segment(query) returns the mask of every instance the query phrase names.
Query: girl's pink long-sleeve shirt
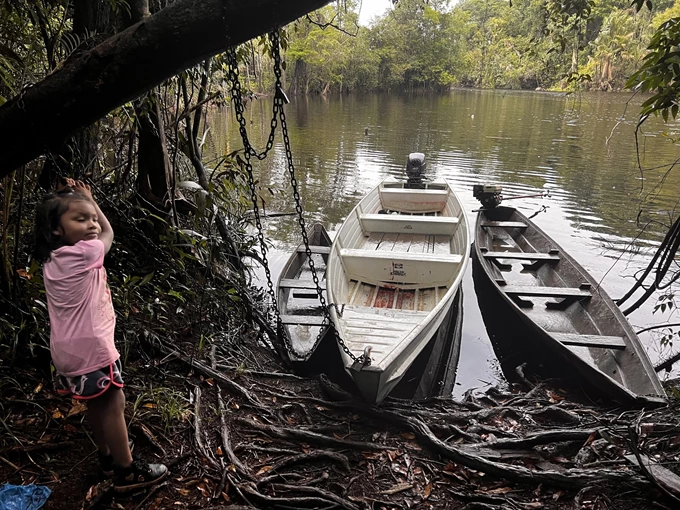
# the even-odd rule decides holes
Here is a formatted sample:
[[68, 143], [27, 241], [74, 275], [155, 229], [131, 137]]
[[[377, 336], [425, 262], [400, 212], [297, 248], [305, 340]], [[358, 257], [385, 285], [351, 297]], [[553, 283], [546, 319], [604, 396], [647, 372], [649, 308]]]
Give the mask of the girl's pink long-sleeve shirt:
[[115, 315], [107, 282], [106, 271], [103, 266], [105, 251], [104, 245], [99, 239], [86, 241], [81, 241], [72, 246], [63, 246], [53, 251], [49, 259], [44, 265], [44, 280], [47, 296], [51, 327], [50, 344], [52, 360], [57, 371], [62, 375], [70, 377], [86, 374], [107, 366], [120, 357], [114, 343]]

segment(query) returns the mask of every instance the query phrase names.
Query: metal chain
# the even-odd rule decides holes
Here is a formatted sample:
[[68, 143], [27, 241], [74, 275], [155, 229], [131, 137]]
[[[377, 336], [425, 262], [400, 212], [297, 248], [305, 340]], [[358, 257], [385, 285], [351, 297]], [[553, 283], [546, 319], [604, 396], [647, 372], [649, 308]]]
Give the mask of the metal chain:
[[[238, 66], [234, 47], [229, 48], [226, 53], [228, 61], [228, 74], [231, 85], [231, 94], [240, 133], [244, 144], [245, 164], [253, 204], [254, 214], [262, 255], [262, 260], [267, 278], [268, 293], [271, 298], [277, 323], [277, 330], [282, 337], [287, 350], [299, 357], [283, 327], [266, 255], [266, 244], [259, 211], [257, 194], [254, 181], [251, 159], [254, 156], [262, 160], [272, 148], [274, 136], [277, 125], [277, 116], [280, 118], [288, 169], [290, 177], [301, 234], [312, 276], [324, 316], [324, 323], [329, 325], [338, 344], [353, 362], [370, 366], [370, 358], [363, 355], [357, 357], [348, 348], [333, 325], [323, 290], [320, 285], [308, 238], [294, 166], [286, 119], [283, 106], [289, 101], [283, 90], [279, 35], [278, 30], [274, 30], [269, 34], [271, 41], [276, 81], [271, 130], [265, 151], [258, 154], [252, 147], [248, 139], [241, 90], [238, 75]], [[323, 324], [310, 352], [314, 352], [324, 335]]]

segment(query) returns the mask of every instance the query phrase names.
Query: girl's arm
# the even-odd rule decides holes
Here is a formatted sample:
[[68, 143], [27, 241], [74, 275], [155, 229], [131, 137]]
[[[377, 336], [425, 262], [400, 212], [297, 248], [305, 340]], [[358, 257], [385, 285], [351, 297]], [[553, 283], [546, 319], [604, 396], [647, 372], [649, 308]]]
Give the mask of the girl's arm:
[[99, 240], [103, 242], [105, 249], [105, 253], [108, 253], [111, 247], [114, 238], [114, 234], [111, 226], [108, 220], [94, 199], [93, 199], [90, 186], [80, 181], [75, 181], [74, 190], [90, 199], [92, 202], [96, 211], [101, 230], [99, 236]]

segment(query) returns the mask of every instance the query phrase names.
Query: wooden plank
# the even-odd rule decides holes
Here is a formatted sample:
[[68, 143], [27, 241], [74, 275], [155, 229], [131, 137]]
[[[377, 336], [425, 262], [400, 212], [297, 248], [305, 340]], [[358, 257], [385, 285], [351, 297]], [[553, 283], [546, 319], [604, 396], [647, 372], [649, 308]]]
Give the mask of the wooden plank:
[[584, 298], [591, 297], [592, 295], [589, 290], [585, 290], [577, 288], [565, 287], [551, 287], [529, 286], [521, 286], [507, 285], [500, 288], [507, 294], [513, 295], [543, 297], [552, 297], [556, 298], [567, 297], [577, 297]]
[[590, 347], [614, 349], [622, 350], [626, 348], [626, 344], [623, 337], [619, 336], [588, 335], [584, 335], [568, 333], [559, 333], [549, 332], [553, 337], [565, 345], [583, 346]]
[[411, 234], [403, 234], [399, 234], [398, 233], [391, 251], [396, 252], [408, 252], [411, 246], [414, 236]]
[[372, 234], [365, 239], [362, 245], [362, 249], [377, 250], [382, 241], [384, 234], [380, 233]]
[[462, 260], [462, 255], [449, 253], [435, 256], [423, 253], [370, 251], [368, 250], [343, 248], [340, 252], [340, 257], [364, 259], [366, 264], [373, 260], [385, 260], [423, 262], [438, 263], [459, 264]]
[[390, 252], [394, 250], [395, 243], [399, 235], [395, 233], [385, 233], [382, 238], [382, 240], [377, 248], [377, 251], [383, 251]]
[[415, 303], [415, 289], [403, 290], [400, 289], [398, 294], [396, 303], [395, 308], [402, 310], [413, 310]]
[[[305, 289], [316, 289], [316, 284], [311, 280], [285, 279], [279, 280], [279, 288]], [[325, 290], [326, 286], [326, 281], [319, 281], [319, 286]]]
[[483, 256], [486, 258], [515, 259], [522, 260], [549, 260], [560, 261], [560, 256], [556, 253], [521, 252], [503, 252], [491, 251], [489, 252], [483, 252]]
[[448, 236], [433, 236], [433, 252], [436, 254], [449, 254], [451, 250], [451, 238]]
[[422, 311], [427, 312], [431, 311], [436, 305], [436, 293], [434, 288], [428, 288], [424, 289], [418, 289], [418, 311]]
[[494, 221], [486, 220], [481, 222], [481, 227], [489, 227], [512, 228], [527, 228], [528, 226], [525, 222], [502, 221]]
[[[310, 245], [309, 247], [312, 254], [330, 254], [331, 247], [327, 246], [314, 246]], [[304, 244], [303, 246], [299, 246], [297, 249], [298, 252], [306, 253], [306, 248], [305, 250]]]
[[411, 244], [408, 250], [409, 252], [420, 253], [428, 253], [428, 247], [429, 235], [422, 235], [414, 234], [410, 237], [412, 237]]
[[393, 306], [396, 290], [384, 287], [379, 287], [376, 298], [374, 304], [375, 307], [382, 308], [392, 308]]
[[440, 216], [429, 216], [398, 214], [360, 214], [359, 219], [362, 230], [366, 233], [376, 232], [393, 233], [401, 233], [401, 232], [418, 234], [453, 235], [457, 228], [460, 221], [458, 217]]
[[281, 320], [284, 325], [297, 325], [320, 326], [323, 324], [324, 316], [318, 316], [296, 315], [281, 315]]

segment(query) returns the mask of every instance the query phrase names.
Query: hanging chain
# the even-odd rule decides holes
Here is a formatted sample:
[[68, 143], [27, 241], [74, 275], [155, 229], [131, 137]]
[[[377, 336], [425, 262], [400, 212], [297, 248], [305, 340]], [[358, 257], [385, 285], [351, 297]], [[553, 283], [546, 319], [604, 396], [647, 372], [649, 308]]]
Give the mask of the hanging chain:
[[324, 335], [325, 325], [329, 325], [338, 344], [353, 362], [363, 365], [370, 365], [371, 359], [364, 355], [357, 357], [348, 348], [333, 325], [323, 290], [320, 285], [308, 238], [295, 171], [287, 124], [283, 106], [289, 102], [283, 90], [282, 79], [279, 32], [275, 29], [269, 35], [271, 40], [276, 82], [271, 128], [266, 147], [262, 153], [257, 153], [250, 144], [247, 133], [235, 48], [231, 46], [226, 52], [228, 63], [228, 74], [231, 85], [231, 94], [239, 129], [244, 145], [245, 167], [247, 174], [254, 214], [262, 255], [262, 260], [267, 280], [267, 291], [272, 301], [277, 324], [277, 330], [289, 352], [299, 357], [283, 327], [266, 254], [267, 250], [258, 204], [258, 198], [253, 173], [251, 158], [264, 159], [273, 146], [274, 137], [277, 124], [277, 117], [280, 119], [286, 157], [301, 234], [312, 276], [324, 316], [323, 324], [310, 352], [314, 352]]

